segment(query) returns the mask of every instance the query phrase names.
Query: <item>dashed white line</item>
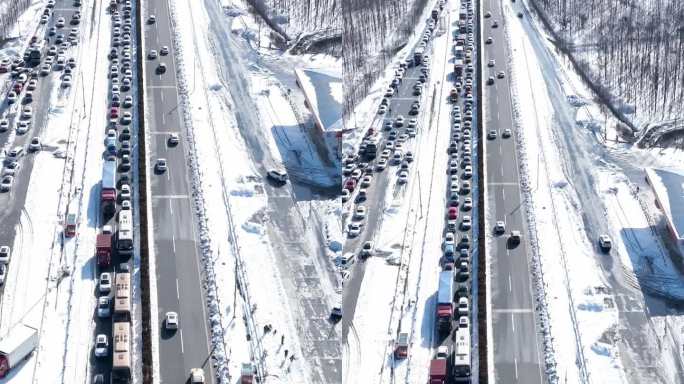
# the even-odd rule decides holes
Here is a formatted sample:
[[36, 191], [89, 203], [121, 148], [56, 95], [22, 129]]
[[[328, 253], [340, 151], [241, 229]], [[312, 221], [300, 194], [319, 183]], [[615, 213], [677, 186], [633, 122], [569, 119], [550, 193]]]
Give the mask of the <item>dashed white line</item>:
[[179, 301], [179, 282], [177, 278], [176, 279], [176, 285], [177, 297]]
[[502, 189], [502, 200], [505, 201], [505, 189]]
[[188, 195], [154, 195], [151, 197], [158, 199], [184, 199], [188, 198]]
[[169, 207], [170, 213], [173, 217], [173, 212], [172, 203], [170, 199], [169, 202]]
[[510, 275], [510, 273], [508, 277], [509, 287], [509, 291], [512, 292], [512, 279]]
[[172, 235], [172, 246], [174, 254], [175, 254], [176, 250], [175, 239], [175, 235]]
[[515, 318], [513, 313], [511, 313], [512, 328], [512, 332], [515, 333]]
[[[181, 328], [179, 334], [180, 332], [181, 348], [181, 353], [184, 354], [184, 345], [182, 329]], [[516, 364], [516, 379], [517, 377], [517, 362]]]
[[161, 92], [160, 95], [160, 99], [163, 104], [164, 101], [164, 92]]
[[517, 382], [518, 379], [518, 367], [517, 358], [514, 358], [514, 362], [515, 376]]

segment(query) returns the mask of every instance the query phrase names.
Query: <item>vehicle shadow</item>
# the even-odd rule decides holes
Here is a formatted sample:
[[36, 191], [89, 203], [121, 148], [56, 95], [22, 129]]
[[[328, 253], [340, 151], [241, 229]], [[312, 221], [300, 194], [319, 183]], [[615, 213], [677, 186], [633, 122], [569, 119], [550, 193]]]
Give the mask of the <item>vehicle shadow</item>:
[[[659, 236], [653, 227], [646, 227], [642, 228], [623, 228], [620, 232], [621, 242], [625, 243], [625, 249], [633, 267], [634, 276], [638, 285], [632, 283], [633, 287], [640, 289], [643, 294], [645, 307], [640, 309], [638, 300], [625, 297], [620, 298], [616, 304], [620, 310], [644, 311], [649, 317], [660, 316], [670, 316], [684, 313], [684, 277], [676, 265], [680, 262], [672, 259], [672, 253], [661, 247], [657, 240]], [[595, 248], [602, 258], [610, 259], [610, 266], [614, 262], [613, 258], [620, 257], [618, 250], [614, 248], [608, 253], [602, 252], [596, 242]], [[629, 271], [622, 271], [626, 275], [623, 280], [629, 283], [634, 279], [629, 276]]]
[[[316, 149], [304, 135], [299, 125], [281, 126], [276, 125], [271, 127], [271, 132], [275, 143], [292, 186], [294, 197], [297, 201], [308, 201], [323, 198], [334, 198], [340, 195], [342, 182], [340, 170], [324, 166], [322, 161], [318, 157]], [[322, 131], [313, 133], [323, 135]], [[278, 167], [275, 163], [272, 167]]]
[[423, 319], [421, 327], [421, 346], [425, 348], [431, 348], [437, 345], [439, 345], [442, 338], [440, 336], [436, 326], [436, 320], [435, 316], [437, 295], [437, 290], [432, 295], [427, 298], [424, 305], [424, 312], [422, 317]]

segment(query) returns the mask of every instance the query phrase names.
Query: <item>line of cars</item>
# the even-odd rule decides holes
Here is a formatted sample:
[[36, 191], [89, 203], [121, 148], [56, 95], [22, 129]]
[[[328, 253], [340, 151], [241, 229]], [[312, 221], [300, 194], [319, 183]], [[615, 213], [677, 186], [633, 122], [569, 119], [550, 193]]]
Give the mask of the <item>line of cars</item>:
[[[475, 61], [474, 5], [472, 0], [463, 0], [459, 12], [458, 28], [454, 35], [453, 56], [450, 62], [454, 62], [454, 77], [453, 88], [449, 94], [449, 99], [452, 104], [450, 115], [450, 139], [446, 150], [449, 156], [446, 171], [448, 179], [446, 195], [445, 218], [438, 285], [436, 313], [437, 330], [442, 337], [447, 335], [451, 336], [446, 343], [438, 346], [437, 353], [430, 363], [429, 374], [429, 383], [445, 384], [451, 376], [453, 382], [469, 381], [471, 375], [470, 320], [472, 312], [471, 303], [471, 257], [473, 222], [471, 213], [473, 209], [472, 182], [474, 174], [473, 153], [477, 147], [476, 137], [474, 133], [477, 129], [475, 89]], [[453, 353], [453, 361], [447, 357]]]
[[[96, 334], [93, 349], [94, 356], [101, 360], [112, 356], [111, 382], [129, 382], [131, 375], [130, 327], [131, 307], [131, 277], [129, 260], [133, 253], [133, 190], [132, 180], [133, 134], [131, 128], [133, 121], [133, 94], [135, 50], [133, 46], [134, 30], [133, 4], [131, 0], [110, 0], [108, 9], [111, 17], [111, 46], [107, 56], [109, 62], [108, 75], [109, 83], [107, 121], [103, 155], [104, 159], [100, 201], [103, 220], [97, 239], [96, 253], [99, 275], [97, 287]], [[92, 370], [92, 382], [96, 384], [104, 383], [106, 374], [100, 364]], [[118, 257], [118, 263], [111, 263], [112, 253]]]
[[[396, 167], [396, 181], [399, 186], [408, 183], [410, 167], [414, 160], [414, 154], [409, 147], [409, 141], [418, 135], [418, 116], [421, 111], [421, 101], [422, 91], [428, 79], [430, 67], [430, 57], [426, 52], [436, 26], [435, 19], [430, 18], [417, 48], [422, 53], [417, 57], [411, 57], [401, 61], [379, 106], [378, 114], [384, 116], [381, 131], [369, 127], [357, 153], [345, 156], [342, 162], [344, 179], [342, 193], [342, 200], [345, 204], [353, 198], [354, 209], [347, 227], [347, 235], [350, 239], [358, 237], [364, 229], [368, 213], [368, 207], [364, 204], [368, 197], [369, 189], [374, 183], [377, 173], [381, 173], [389, 168]], [[410, 105], [407, 118], [398, 112], [395, 118], [388, 116], [392, 113], [390, 106], [392, 97], [399, 96], [403, 89], [415, 98]], [[342, 269], [343, 281], [349, 276], [348, 268], [355, 263], [357, 255], [353, 252], [346, 252], [336, 258], [336, 265]], [[358, 255], [362, 260], [374, 254], [374, 242], [369, 240], [361, 245]], [[409, 77], [414, 73], [419, 75], [415, 78]], [[445, 5], [445, 0], [440, 2]], [[408, 84], [411, 80], [415, 83]]]
[[[42, 40], [36, 35], [32, 37], [24, 53], [23, 57], [5, 58], [0, 61], [0, 73], [10, 73], [10, 88], [6, 100], [8, 107], [0, 120], [0, 133], [15, 129], [16, 135], [24, 135], [31, 129], [34, 116], [33, 106], [34, 94], [38, 87], [40, 77], [48, 76], [52, 71], [60, 71], [61, 88], [67, 88], [71, 86], [72, 72], [76, 65], [76, 59], [72, 57], [67, 58], [69, 48], [78, 44], [80, 16], [80, 11], [76, 10], [72, 15], [71, 22], [72, 27], [67, 40], [59, 32], [65, 27], [64, 17], [59, 16], [52, 27], [45, 33], [46, 37]], [[0, 181], [0, 192], [10, 192], [20, 167], [19, 159], [24, 155], [24, 146], [18, 145], [7, 152], [3, 164], [2, 177]], [[54, 15], [53, 11], [55, 6], [54, 0], [50, 0], [44, 9], [40, 24], [47, 24]], [[42, 144], [40, 138], [36, 136], [31, 139], [26, 149], [30, 152], [35, 152], [42, 149]], [[50, 36], [56, 34], [61, 37], [50, 42]], [[80, 7], [80, 1], [76, 1], [73, 6]], [[16, 102], [20, 102], [20, 106], [12, 107]]]

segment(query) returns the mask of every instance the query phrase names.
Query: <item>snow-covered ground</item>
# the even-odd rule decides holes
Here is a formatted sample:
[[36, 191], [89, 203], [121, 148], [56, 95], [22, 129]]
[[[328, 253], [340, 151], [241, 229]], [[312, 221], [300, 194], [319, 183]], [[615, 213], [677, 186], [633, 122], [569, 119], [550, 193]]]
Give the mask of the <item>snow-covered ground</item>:
[[[52, 76], [53, 83], [46, 124], [41, 136], [43, 150], [35, 155], [34, 164], [15, 243], [15, 255], [3, 296], [1, 328], [6, 330], [19, 321], [40, 328], [40, 344], [35, 354], [20, 368], [12, 371], [5, 381], [21, 383], [38, 382], [84, 382], [88, 380], [95, 301], [93, 294], [96, 282], [93, 253], [98, 221], [98, 185], [101, 175], [101, 149], [105, 130], [106, 94], [99, 91], [107, 88], [107, 57], [103, 54], [93, 55], [89, 52], [106, 52], [108, 48], [109, 21], [102, 6], [98, 10], [92, 19], [93, 5], [88, 3], [82, 8], [83, 16], [82, 30], [94, 29], [93, 39], [82, 35], [79, 46], [72, 50], [76, 54], [78, 64], [74, 84], [68, 92], [60, 92], [56, 74]], [[68, 208], [78, 216], [78, 237], [62, 240], [62, 224]], [[35, 17], [18, 26], [24, 30], [31, 30], [38, 23]], [[42, 2], [36, 0], [37, 10], [42, 8]], [[26, 13], [35, 12], [36, 6], [32, 6]]]
[[[180, 57], [176, 57], [180, 78], [180, 92], [191, 145], [191, 176], [196, 196], [196, 210], [200, 223], [204, 270], [207, 275], [207, 288], [213, 340], [221, 382], [231, 382], [239, 375], [241, 363], [254, 362], [267, 382], [307, 383], [314, 368], [305, 356], [299, 337], [295, 337], [301, 330], [300, 310], [293, 307], [288, 299], [291, 293], [284, 285], [278, 265], [282, 247], [289, 247], [273, 242], [268, 215], [277, 214], [269, 205], [268, 188], [260, 168], [276, 166], [294, 155], [290, 150], [298, 151], [296, 160], [312, 169], [309, 173], [322, 183], [330, 183], [327, 173], [313, 170], [324, 170], [315, 155], [282, 86], [255, 62], [249, 62], [249, 72], [243, 74], [248, 80], [250, 94], [258, 110], [246, 110], [241, 100], [233, 100], [223, 76], [225, 69], [219, 64], [217, 48], [212, 43], [211, 17], [204, 6], [192, 6], [189, 0], [176, 0], [171, 3], [175, 21], [175, 43]], [[236, 117], [237, 112], [256, 116], [263, 131], [252, 133], [264, 139], [265, 164], [254, 164], [251, 149], [241, 134]], [[319, 202], [293, 202], [298, 213], [315, 210], [326, 215], [334, 215], [334, 200]], [[302, 242], [314, 247], [319, 243], [314, 231], [301, 232]], [[279, 192], [275, 198], [292, 199], [287, 193]], [[283, 352], [286, 348], [295, 360], [284, 359]], [[190, 15], [191, 22], [181, 21], [178, 15]], [[241, 16], [231, 22], [249, 25]], [[274, 331], [264, 333], [264, 325], [273, 325]], [[236, 296], [236, 275], [240, 289]], [[288, 335], [282, 346], [281, 335]], [[251, 335], [249, 342], [244, 335]]]
[[[539, 41], [545, 36], [530, 36], [531, 27], [524, 27], [509, 4], [505, 4], [506, 24], [512, 56], [510, 60], [518, 133], [522, 143], [519, 147], [533, 249], [540, 257], [542, 287], [550, 319], [550, 331], [553, 349], [547, 351], [558, 364], [553, 382], [574, 382], [629, 383], [653, 380], [657, 382], [674, 383], [681, 379], [680, 332], [684, 319], [654, 296], [680, 297], [683, 288], [681, 276], [661, 242], [661, 235], [655, 231], [655, 219], [660, 214], [652, 205], [653, 196], [643, 184], [643, 167], [676, 163], [680, 166], [684, 157], [680, 151], [667, 151], [667, 155], [606, 142], [603, 138], [604, 117], [589, 91], [572, 71], [561, 65], [554, 53], [541, 50]], [[600, 255], [596, 246], [599, 232], [609, 234], [615, 243], [610, 255]], [[608, 139], [615, 136], [608, 130]]]

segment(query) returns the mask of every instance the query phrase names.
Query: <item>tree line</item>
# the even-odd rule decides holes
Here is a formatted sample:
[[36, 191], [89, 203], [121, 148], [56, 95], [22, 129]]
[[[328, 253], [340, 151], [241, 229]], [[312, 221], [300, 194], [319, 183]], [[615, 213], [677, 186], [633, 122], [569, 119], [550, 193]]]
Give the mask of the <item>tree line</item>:
[[4, 41], [5, 39], [9, 38], [12, 30], [20, 15], [28, 8], [31, 3], [31, 0], [15, 0], [11, 1], [6, 1], [0, 4], [0, 39]]
[[407, 40], [416, 29], [421, 21], [421, 15], [429, 0], [345, 0], [342, 6], [342, 20], [343, 36], [342, 41], [343, 63], [343, 77], [345, 93], [344, 118], [348, 119], [353, 109], [368, 93], [371, 87], [394, 56], [405, 44]]
[[635, 123], [679, 119], [684, 117], [684, 32], [684, 1], [678, 0], [533, 0], [537, 7], [551, 23], [554, 30], [561, 39], [558, 43], [568, 48], [583, 69], [597, 86], [610, 95], [618, 105], [627, 106], [624, 110], [630, 113], [634, 112]]

